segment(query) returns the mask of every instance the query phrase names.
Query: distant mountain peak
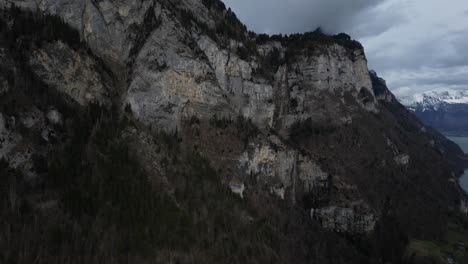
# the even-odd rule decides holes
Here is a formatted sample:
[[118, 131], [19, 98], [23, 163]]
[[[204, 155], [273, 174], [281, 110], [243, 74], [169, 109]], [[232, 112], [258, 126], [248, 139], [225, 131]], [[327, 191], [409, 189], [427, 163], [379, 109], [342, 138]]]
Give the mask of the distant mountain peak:
[[399, 98], [402, 103], [406, 106], [412, 110], [417, 108], [423, 110], [431, 109], [436, 110], [440, 107], [447, 104], [468, 104], [468, 91], [458, 90], [450, 90], [435, 90], [417, 94], [410, 96], [403, 96]]
[[448, 135], [468, 135], [468, 91], [445, 89], [447, 90], [436, 90], [405, 97], [399, 97], [400, 101], [411, 111], [415, 114], [426, 124]]

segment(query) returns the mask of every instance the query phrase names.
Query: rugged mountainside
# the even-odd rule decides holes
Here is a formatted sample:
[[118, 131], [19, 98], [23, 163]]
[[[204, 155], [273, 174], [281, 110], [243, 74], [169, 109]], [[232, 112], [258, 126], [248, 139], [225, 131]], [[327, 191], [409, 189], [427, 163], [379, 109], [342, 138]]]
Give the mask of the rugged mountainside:
[[427, 127], [395, 100], [382, 79], [368, 69], [363, 47], [345, 35], [327, 36], [317, 31], [298, 35], [270, 37], [249, 32], [221, 2], [215, 0], [83, 1], [1, 1], [0, 76], [0, 149], [2, 182], [0, 216], [7, 223], [0, 231], [1, 261], [16, 263], [140, 262], [145, 263], [379, 263], [418, 262], [421, 256], [410, 252], [414, 241], [442, 241], [451, 226], [463, 229], [467, 210], [465, 195], [460, 189], [456, 178], [466, 165], [466, 159], [458, 147], [433, 130]]
[[407, 108], [414, 112], [424, 123], [448, 135], [464, 136], [468, 135], [468, 92], [462, 91], [453, 91], [449, 90], [439, 92], [435, 91], [429, 92], [414, 96], [413, 98], [403, 98], [403, 101]]

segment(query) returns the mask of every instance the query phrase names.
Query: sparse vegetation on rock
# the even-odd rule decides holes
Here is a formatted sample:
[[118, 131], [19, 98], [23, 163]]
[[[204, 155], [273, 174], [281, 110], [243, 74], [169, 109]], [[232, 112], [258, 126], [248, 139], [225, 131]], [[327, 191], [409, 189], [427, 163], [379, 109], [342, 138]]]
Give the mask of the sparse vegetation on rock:
[[[7, 84], [0, 95], [0, 263], [420, 263], [426, 259], [453, 254], [462, 262], [466, 254], [454, 248], [454, 241], [466, 241], [467, 219], [463, 212], [466, 198], [456, 182], [456, 176], [467, 165], [461, 150], [421, 123], [398, 103], [381, 80], [371, 79], [362, 46], [345, 34], [329, 36], [319, 30], [303, 34], [267, 36], [251, 33], [221, 1], [103, 1], [93, 2], [47, 0], [39, 7], [34, 0], [17, 1], [22, 7], [7, 7], [0, 12], [0, 85]], [[57, 16], [36, 9], [45, 6], [57, 11]], [[65, 93], [64, 86], [72, 87], [73, 93]]]

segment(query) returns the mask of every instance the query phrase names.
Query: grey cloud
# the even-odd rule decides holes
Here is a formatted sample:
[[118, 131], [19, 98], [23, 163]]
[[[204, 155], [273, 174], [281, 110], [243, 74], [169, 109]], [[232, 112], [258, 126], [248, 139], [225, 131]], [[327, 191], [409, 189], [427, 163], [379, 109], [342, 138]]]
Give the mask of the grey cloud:
[[453, 32], [447, 31], [444, 35], [429, 37], [425, 39], [418, 40], [413, 43], [409, 47], [400, 45], [399, 41], [389, 41], [388, 43], [380, 45], [378, 49], [374, 49], [367, 53], [368, 58], [372, 61], [372, 66], [377, 72], [384, 73], [385, 71], [397, 68], [401, 70], [410, 70], [414, 71], [423, 67], [434, 68], [442, 68], [440, 69], [468, 65], [468, 53], [465, 51], [468, 46], [468, 30]]
[[358, 16], [355, 20], [355, 22], [351, 28], [344, 28], [343, 32], [349, 32], [353, 36], [359, 38], [364, 38], [381, 34], [395, 26], [395, 21], [398, 21], [393, 17], [389, 15], [381, 19], [380, 19], [374, 23], [368, 23], [369, 16]]
[[431, 78], [433, 77], [422, 78], [424, 77], [412, 79], [414, 78], [393, 82], [394, 85], [399, 86], [406, 86], [410, 85], [415, 86], [413, 85], [420, 86], [436, 86], [445, 87], [460, 86], [468, 84], [468, 77], [459, 76], [452, 79], [446, 78]]
[[360, 39], [370, 37], [374, 37], [378, 35], [382, 34], [392, 28], [402, 24], [406, 22], [407, 18], [399, 11], [404, 9], [406, 2], [399, 2], [391, 5], [385, 8], [378, 8], [376, 7], [368, 8], [352, 18], [347, 24], [343, 26], [341, 31], [348, 32], [355, 37]]
[[424, 68], [417, 70], [413, 69], [409, 70], [399, 69], [393, 69], [386, 72], [387, 82], [397, 96], [402, 97], [427, 91], [448, 89], [453, 90], [468, 90], [468, 75], [466, 74], [468, 71], [468, 66], [457, 66], [445, 68], [445, 67]]
[[252, 30], [262, 33], [294, 33], [314, 30], [315, 28], [320, 27], [327, 32], [331, 33], [348, 32], [352, 33], [354, 32], [350, 26], [356, 25], [356, 33], [363, 34], [369, 32], [378, 33], [388, 29], [392, 25], [391, 20], [391, 15], [384, 18], [384, 20], [378, 23], [369, 23], [369, 21], [375, 21], [378, 17], [371, 17], [377, 15], [371, 10], [387, 0], [355, 0], [351, 1], [335, 0], [258, 0], [254, 1], [250, 0], [225, 0], [225, 3], [233, 9], [238, 15]]
[[451, 50], [451, 54], [444, 57], [440, 59], [440, 65], [443, 66], [450, 67], [455, 66], [468, 65], [468, 53], [466, 50], [468, 46], [468, 30], [463, 31], [453, 34], [451, 34], [450, 39], [451, 39], [448, 43], [447, 47]]

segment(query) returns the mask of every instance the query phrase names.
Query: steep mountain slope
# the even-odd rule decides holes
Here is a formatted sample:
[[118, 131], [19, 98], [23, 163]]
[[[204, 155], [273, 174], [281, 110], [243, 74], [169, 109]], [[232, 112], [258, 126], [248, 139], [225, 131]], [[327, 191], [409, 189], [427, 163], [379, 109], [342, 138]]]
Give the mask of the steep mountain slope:
[[404, 104], [420, 118], [424, 122], [428, 125], [448, 135], [459, 135], [464, 136], [468, 135], [468, 92], [462, 91], [433, 91], [414, 96], [413, 98], [403, 98]]
[[[256, 35], [248, 31], [221, 2], [205, 0], [155, 1], [29, 1], [4, 1], [1, 24], [1, 149], [3, 179], [1, 217], [7, 223], [0, 232], [1, 261], [25, 263], [139, 262], [146, 263], [310, 263], [369, 263], [402, 262], [408, 241], [419, 239], [441, 241], [450, 222], [459, 226], [465, 223], [466, 203], [456, 179], [466, 164], [462, 151], [435, 131], [425, 126], [395, 100], [383, 81], [368, 71], [363, 47], [344, 34], [328, 36], [315, 32], [285, 37]], [[9, 2], [15, 3], [20, 8], [9, 8]]]

